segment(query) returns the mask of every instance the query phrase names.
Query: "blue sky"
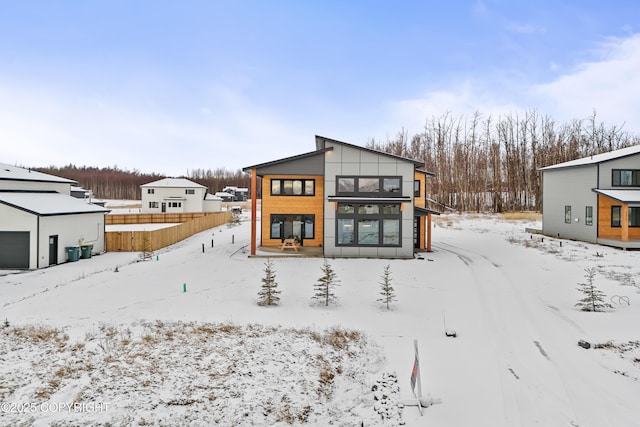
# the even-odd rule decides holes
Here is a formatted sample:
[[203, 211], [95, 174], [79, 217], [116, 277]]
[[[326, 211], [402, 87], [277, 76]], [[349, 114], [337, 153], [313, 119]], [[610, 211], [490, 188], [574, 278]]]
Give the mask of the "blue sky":
[[589, 117], [595, 110], [600, 121], [640, 134], [640, 8], [635, 1], [380, 1], [219, 1], [167, 0], [20, 1], [0, 0], [0, 162], [29, 166], [68, 165], [112, 166], [177, 176], [194, 169], [233, 169], [314, 150], [314, 134], [362, 145], [372, 138], [385, 141], [404, 128], [411, 135], [420, 132], [427, 119], [448, 113], [460, 117], [478, 111], [485, 117], [535, 110], [560, 122]]

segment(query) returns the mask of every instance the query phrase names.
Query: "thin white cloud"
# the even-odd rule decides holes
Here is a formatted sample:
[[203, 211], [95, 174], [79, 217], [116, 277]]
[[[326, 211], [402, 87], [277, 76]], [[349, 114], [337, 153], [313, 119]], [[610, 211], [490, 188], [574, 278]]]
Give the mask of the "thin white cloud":
[[[3, 146], [1, 161], [28, 166], [40, 166], [73, 164], [104, 167], [116, 165], [121, 168], [174, 175], [186, 174], [188, 170], [225, 168], [232, 170], [271, 159], [294, 154], [290, 147], [300, 140], [296, 129], [288, 127], [276, 114], [264, 108], [257, 106], [233, 91], [218, 89], [210, 101], [213, 106], [193, 107], [193, 117], [156, 110], [152, 111], [135, 105], [123, 105], [112, 100], [84, 98], [66, 93], [30, 91], [29, 89], [0, 87], [0, 140]], [[306, 138], [312, 141], [312, 135]]]
[[573, 71], [549, 83], [533, 86], [530, 91], [531, 97], [538, 100], [550, 113], [564, 119], [586, 117], [595, 109], [600, 120], [610, 125], [625, 125], [625, 130], [640, 134], [640, 33], [624, 39], [612, 39], [601, 45], [598, 50], [603, 55], [599, 60], [582, 64]]
[[380, 129], [379, 134], [398, 131], [402, 127], [413, 133], [422, 131], [426, 119], [440, 116], [448, 112], [454, 115], [470, 115], [477, 111], [484, 116], [496, 116], [527, 111], [534, 109], [559, 121], [565, 121], [590, 117], [595, 109], [597, 120], [611, 126], [625, 125], [624, 130], [640, 135], [640, 59], [640, 33], [628, 38], [611, 40], [597, 47], [598, 60], [578, 65], [573, 72], [564, 75], [549, 83], [520, 86], [495, 86], [495, 82], [469, 78], [451, 83], [451, 88], [428, 92], [419, 97], [391, 102], [389, 110], [390, 120], [384, 124], [388, 128]]

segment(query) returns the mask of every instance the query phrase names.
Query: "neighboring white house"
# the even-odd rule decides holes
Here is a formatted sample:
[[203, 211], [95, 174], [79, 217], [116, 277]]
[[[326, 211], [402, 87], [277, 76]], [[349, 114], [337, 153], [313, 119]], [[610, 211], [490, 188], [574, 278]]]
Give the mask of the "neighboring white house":
[[5, 164], [0, 164], [0, 269], [35, 269], [57, 264], [67, 261], [67, 248], [77, 247], [84, 244], [92, 254], [104, 252], [105, 248], [104, 235], [105, 215], [110, 210], [71, 196], [71, 186], [76, 184], [75, 181]]
[[141, 185], [142, 201], [141, 213], [185, 213], [214, 212], [221, 211], [221, 199], [210, 197], [207, 193], [207, 187], [184, 178], [164, 178], [164, 179]]
[[630, 147], [541, 168], [543, 175], [543, 233], [547, 235], [609, 245], [624, 248], [640, 248], [640, 145]]

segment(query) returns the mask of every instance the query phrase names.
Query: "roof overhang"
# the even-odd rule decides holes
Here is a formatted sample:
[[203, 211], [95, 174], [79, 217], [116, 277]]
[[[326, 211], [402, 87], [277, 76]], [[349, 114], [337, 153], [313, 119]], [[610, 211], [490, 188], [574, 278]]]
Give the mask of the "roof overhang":
[[430, 209], [416, 206], [415, 208], [414, 206], [414, 215], [417, 216], [426, 216], [430, 214], [435, 215], [440, 215], [440, 212]]
[[360, 203], [372, 203], [370, 204], [379, 203], [401, 203], [412, 202], [412, 198], [408, 196], [394, 197], [359, 197], [337, 196], [328, 196], [327, 200], [331, 202]]
[[593, 188], [592, 191], [623, 203], [640, 203], [640, 189], [597, 189]]

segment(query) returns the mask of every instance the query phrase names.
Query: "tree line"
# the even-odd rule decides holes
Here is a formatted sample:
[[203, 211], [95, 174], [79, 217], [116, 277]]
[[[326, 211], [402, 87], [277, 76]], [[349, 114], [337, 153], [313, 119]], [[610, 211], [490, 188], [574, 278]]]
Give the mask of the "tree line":
[[[393, 138], [382, 141], [371, 139], [366, 143], [366, 147], [425, 162], [424, 169], [436, 175], [427, 181], [427, 196], [431, 207], [440, 211], [453, 210], [457, 211], [494, 212], [541, 210], [542, 178], [538, 168], [639, 144], [640, 137], [623, 130], [622, 126], [610, 126], [598, 121], [595, 112], [590, 117], [558, 123], [550, 117], [531, 110], [522, 114], [514, 113], [502, 116], [483, 116], [479, 111], [472, 115], [455, 117], [449, 113], [427, 119], [422, 132], [411, 135], [403, 129]], [[81, 187], [92, 190], [97, 198], [108, 199], [141, 200], [140, 185], [164, 178], [164, 175], [119, 169], [117, 166], [101, 168], [84, 166], [78, 167], [71, 164], [61, 167], [34, 168], [39, 171], [75, 180]], [[227, 186], [250, 188], [250, 176], [240, 170], [230, 171], [223, 168], [190, 170], [184, 177], [207, 187], [210, 194], [220, 191]]]
[[587, 119], [575, 119], [565, 123], [558, 123], [551, 118], [532, 110], [521, 115], [516, 113], [498, 117], [488, 116], [484, 117], [478, 111], [471, 116], [455, 117], [448, 113], [427, 119], [423, 131], [411, 136], [403, 128], [395, 137], [383, 142], [372, 139], [367, 142], [367, 147], [397, 155], [423, 161], [425, 170], [435, 173], [435, 177], [428, 178], [427, 187], [428, 198], [434, 208], [441, 211], [448, 210], [486, 212], [524, 211], [529, 210], [540, 211], [542, 199], [542, 178], [538, 168], [639, 144], [640, 137], [623, 130], [621, 126], [609, 126], [597, 121], [595, 112]]
[[[154, 173], [143, 173], [137, 170], [130, 171], [121, 169], [116, 166], [99, 168], [87, 166], [77, 166], [70, 164], [62, 167], [53, 166], [34, 168], [34, 170], [69, 179], [76, 181], [80, 187], [93, 191], [95, 197], [103, 199], [130, 200], [141, 200], [141, 192], [140, 185], [159, 180], [167, 176]], [[251, 178], [240, 170], [230, 171], [223, 168], [212, 170], [196, 169], [188, 172], [185, 178], [207, 187], [210, 193], [221, 191], [225, 186], [248, 187]]]

